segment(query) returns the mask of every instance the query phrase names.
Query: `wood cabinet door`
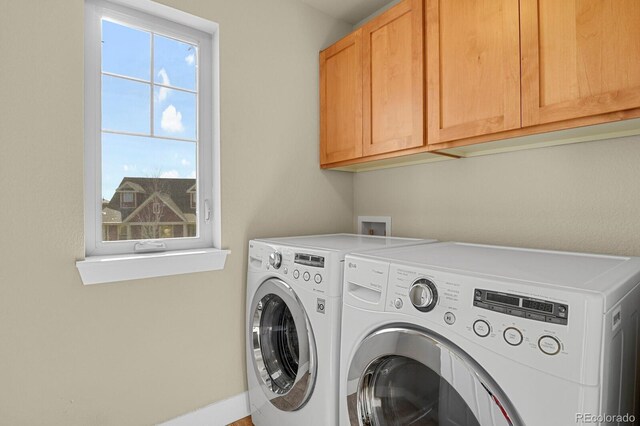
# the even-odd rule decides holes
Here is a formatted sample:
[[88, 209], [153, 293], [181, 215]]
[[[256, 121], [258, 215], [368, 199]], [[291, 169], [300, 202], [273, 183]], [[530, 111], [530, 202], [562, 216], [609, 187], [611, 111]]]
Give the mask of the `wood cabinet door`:
[[381, 154], [424, 145], [424, 112], [423, 0], [405, 0], [363, 26], [363, 79], [364, 83], [363, 156]]
[[320, 160], [321, 164], [327, 164], [362, 157], [362, 104], [363, 100], [362, 91], [362, 31], [358, 30], [320, 53]]
[[553, 122], [640, 107], [640, 0], [521, 0], [523, 126]]
[[519, 9], [518, 0], [426, 0], [425, 16], [426, 24], [428, 143], [432, 144], [519, 128], [521, 124], [520, 115], [520, 66]]

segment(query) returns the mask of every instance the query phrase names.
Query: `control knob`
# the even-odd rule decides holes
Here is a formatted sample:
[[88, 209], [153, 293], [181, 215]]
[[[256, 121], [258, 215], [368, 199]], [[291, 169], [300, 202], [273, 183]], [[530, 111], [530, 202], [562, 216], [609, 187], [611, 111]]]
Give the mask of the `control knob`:
[[409, 291], [409, 299], [415, 308], [423, 312], [430, 312], [435, 306], [437, 304], [438, 296], [436, 287], [434, 283], [427, 279], [422, 278], [415, 281], [412, 285]]
[[280, 253], [276, 251], [277, 252], [272, 252], [269, 256], [269, 264], [275, 269], [279, 269], [281, 265], [282, 261], [282, 257]]

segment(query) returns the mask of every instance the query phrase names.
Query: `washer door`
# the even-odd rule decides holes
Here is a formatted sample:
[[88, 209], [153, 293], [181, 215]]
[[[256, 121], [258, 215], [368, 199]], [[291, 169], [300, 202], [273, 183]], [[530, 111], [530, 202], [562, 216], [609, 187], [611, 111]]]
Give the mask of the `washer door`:
[[316, 351], [315, 342], [308, 318], [302, 305], [292, 288], [282, 281], [274, 278], [263, 282], [255, 293], [251, 308], [252, 316], [251, 332], [254, 365], [256, 373], [265, 394], [273, 405], [282, 411], [294, 411], [302, 407], [311, 395], [316, 380]]
[[351, 425], [444, 426], [509, 426], [522, 424], [513, 406], [495, 382], [472, 358], [443, 337], [429, 331], [405, 327], [383, 328], [370, 335], [360, 344], [349, 367], [347, 389], [347, 400]]

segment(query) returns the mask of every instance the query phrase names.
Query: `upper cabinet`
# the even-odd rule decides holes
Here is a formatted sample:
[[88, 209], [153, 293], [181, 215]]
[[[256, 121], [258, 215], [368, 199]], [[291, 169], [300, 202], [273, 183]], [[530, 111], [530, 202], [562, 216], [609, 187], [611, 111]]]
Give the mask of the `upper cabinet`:
[[443, 155], [456, 157], [524, 148], [640, 134], [640, 0], [403, 0], [356, 31], [321, 53], [321, 167], [358, 167], [362, 169], [428, 160]]
[[522, 111], [523, 127], [624, 110], [640, 106], [640, 0], [521, 0], [522, 86]]
[[517, 0], [458, 0], [454, 1], [426, 0], [426, 27], [428, 142], [432, 144], [499, 132], [520, 127], [520, 76], [519, 11]]
[[327, 164], [362, 157], [362, 151], [362, 51], [362, 31], [358, 30], [320, 53], [320, 117], [321, 135], [320, 152], [321, 164]]
[[404, 0], [356, 31], [320, 53], [320, 78], [321, 126], [320, 160], [322, 166], [341, 164], [364, 157], [384, 158], [396, 152], [425, 146], [424, 123], [425, 108], [424, 65], [423, 0]]
[[406, 0], [364, 25], [362, 29], [363, 45], [363, 93], [364, 97], [363, 152], [364, 156], [386, 153], [424, 145], [424, 82], [423, 13], [422, 0]]

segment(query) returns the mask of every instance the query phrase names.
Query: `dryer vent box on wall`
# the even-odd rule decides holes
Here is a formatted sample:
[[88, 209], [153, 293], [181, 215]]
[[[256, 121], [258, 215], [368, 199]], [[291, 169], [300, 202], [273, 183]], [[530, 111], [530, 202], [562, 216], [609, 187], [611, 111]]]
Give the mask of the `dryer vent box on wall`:
[[358, 216], [358, 222], [357, 229], [360, 234], [380, 236], [391, 236], [391, 217], [385, 216]]

